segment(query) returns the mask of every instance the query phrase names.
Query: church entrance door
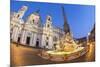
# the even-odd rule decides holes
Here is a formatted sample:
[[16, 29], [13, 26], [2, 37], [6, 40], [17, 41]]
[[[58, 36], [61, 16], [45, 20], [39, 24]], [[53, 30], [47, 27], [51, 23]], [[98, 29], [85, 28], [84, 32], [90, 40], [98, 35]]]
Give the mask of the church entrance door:
[[39, 41], [36, 41], [36, 47], [39, 47]]
[[30, 43], [30, 39], [29, 35], [26, 39], [26, 44], [29, 45]]
[[20, 43], [20, 38], [19, 36], [17, 42]]

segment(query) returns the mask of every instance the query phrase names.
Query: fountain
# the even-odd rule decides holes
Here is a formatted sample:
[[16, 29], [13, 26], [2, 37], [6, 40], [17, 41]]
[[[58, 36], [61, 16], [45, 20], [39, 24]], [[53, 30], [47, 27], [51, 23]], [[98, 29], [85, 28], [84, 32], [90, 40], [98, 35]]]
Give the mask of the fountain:
[[64, 36], [59, 40], [56, 42], [57, 46], [56, 44], [56, 49], [53, 50], [43, 51], [42, 52], [39, 56], [40, 56], [45, 59], [47, 59], [53, 61], [68, 61], [79, 57], [83, 55], [87, 52], [85, 47], [80, 46], [76, 44], [72, 38], [73, 37], [68, 36], [70, 35], [66, 35]]

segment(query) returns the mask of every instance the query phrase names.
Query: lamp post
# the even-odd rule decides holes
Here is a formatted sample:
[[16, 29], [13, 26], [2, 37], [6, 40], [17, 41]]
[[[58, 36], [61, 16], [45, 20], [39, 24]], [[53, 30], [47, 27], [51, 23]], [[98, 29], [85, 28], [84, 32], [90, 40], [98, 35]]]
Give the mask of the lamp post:
[[88, 33], [87, 38], [87, 45], [90, 45], [88, 44], [89, 40], [90, 33]]

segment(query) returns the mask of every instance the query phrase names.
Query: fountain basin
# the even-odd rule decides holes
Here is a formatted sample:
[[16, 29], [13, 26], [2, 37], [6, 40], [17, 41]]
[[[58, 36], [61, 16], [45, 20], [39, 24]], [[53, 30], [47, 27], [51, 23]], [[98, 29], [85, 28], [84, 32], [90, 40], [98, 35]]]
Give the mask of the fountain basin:
[[87, 51], [84, 47], [79, 47], [73, 51], [68, 52], [66, 51], [58, 51], [54, 50], [53, 52], [53, 50], [49, 51], [42, 51], [42, 53], [38, 56], [40, 56], [45, 59], [47, 59], [53, 61], [68, 61], [79, 57], [85, 54]]

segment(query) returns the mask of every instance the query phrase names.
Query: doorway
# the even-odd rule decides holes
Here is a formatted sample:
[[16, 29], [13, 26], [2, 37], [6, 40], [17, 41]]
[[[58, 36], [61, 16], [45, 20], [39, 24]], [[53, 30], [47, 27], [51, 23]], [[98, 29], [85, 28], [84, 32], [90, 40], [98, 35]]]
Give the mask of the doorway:
[[17, 42], [20, 43], [20, 38], [19, 36]]
[[30, 43], [30, 39], [29, 35], [26, 39], [26, 44], [29, 45]]
[[36, 47], [39, 47], [39, 41], [36, 41]]

